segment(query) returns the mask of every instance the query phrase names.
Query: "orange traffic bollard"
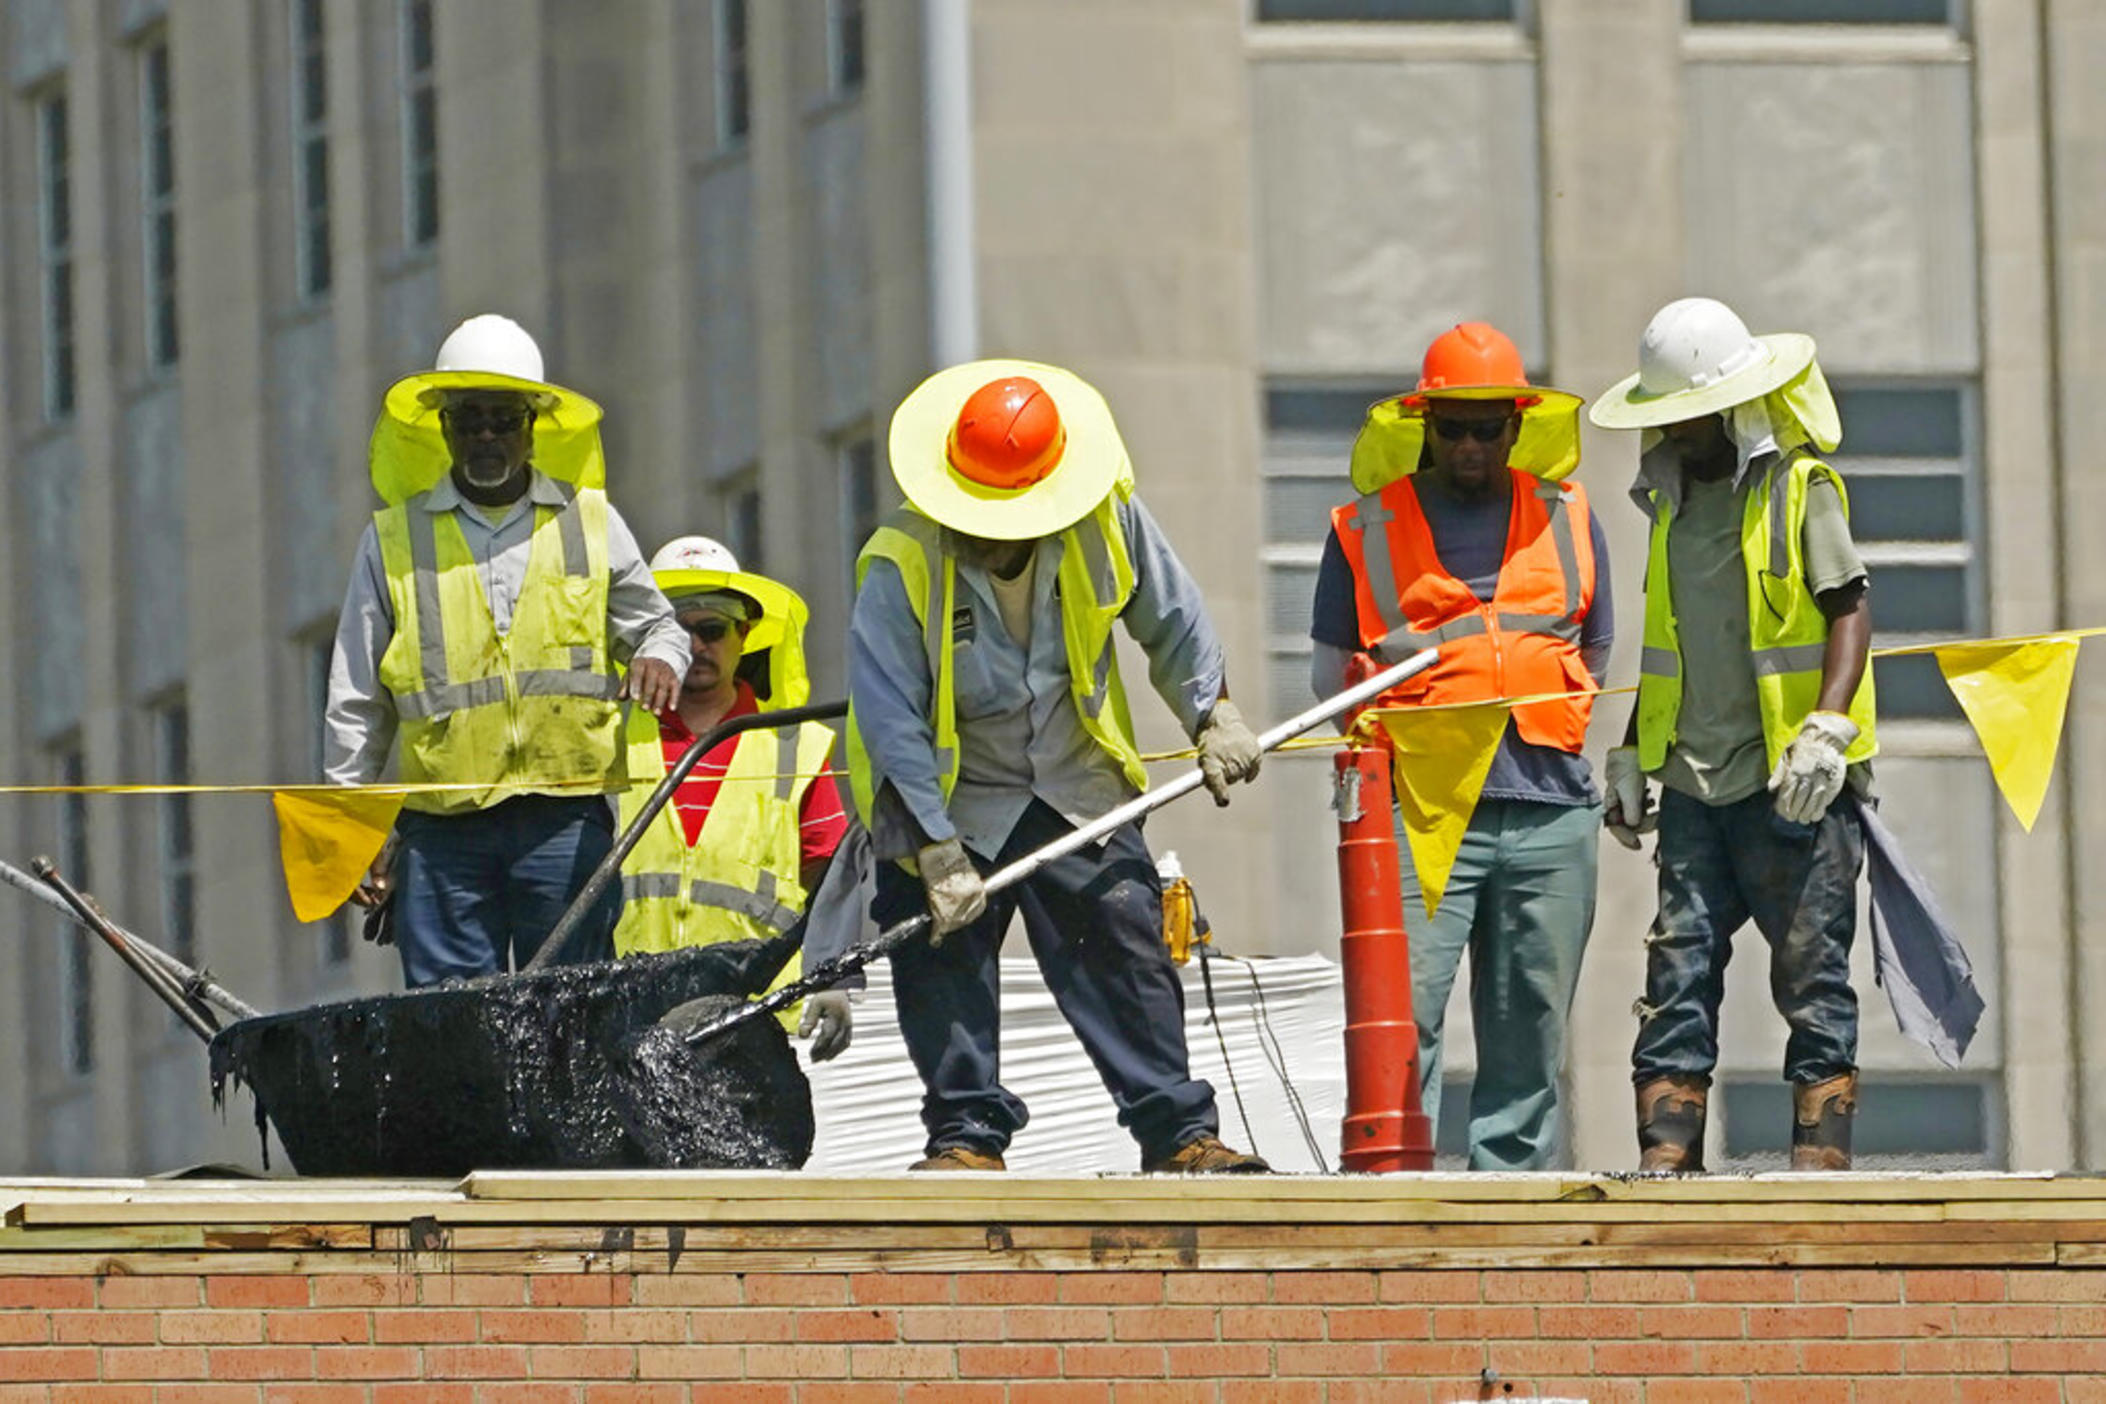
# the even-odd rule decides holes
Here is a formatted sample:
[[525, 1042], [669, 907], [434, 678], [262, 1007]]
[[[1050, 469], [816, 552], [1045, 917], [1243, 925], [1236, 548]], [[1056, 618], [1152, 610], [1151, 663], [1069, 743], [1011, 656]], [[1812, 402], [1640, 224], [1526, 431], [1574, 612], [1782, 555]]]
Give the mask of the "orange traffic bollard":
[[1433, 1165], [1433, 1127], [1422, 1109], [1408, 941], [1403, 919], [1399, 858], [1393, 826], [1391, 752], [1386, 745], [1354, 746], [1341, 750], [1336, 759], [1336, 799], [1340, 833], [1338, 854], [1343, 916], [1341, 962], [1344, 997], [1347, 1112], [1343, 1122], [1341, 1164], [1348, 1172], [1377, 1173], [1431, 1170]]

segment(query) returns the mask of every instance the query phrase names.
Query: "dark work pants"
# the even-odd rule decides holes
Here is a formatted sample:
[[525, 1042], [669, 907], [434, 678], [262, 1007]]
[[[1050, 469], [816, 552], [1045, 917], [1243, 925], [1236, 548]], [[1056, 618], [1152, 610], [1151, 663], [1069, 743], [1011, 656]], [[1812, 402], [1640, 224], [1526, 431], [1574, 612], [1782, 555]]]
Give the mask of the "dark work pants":
[[1670, 789], [1663, 794], [1658, 827], [1659, 911], [1647, 941], [1647, 977], [1632, 1065], [1637, 1084], [1668, 1074], [1710, 1077], [1718, 1058], [1718, 1019], [1733, 936], [1751, 917], [1771, 949], [1770, 981], [1773, 1003], [1789, 1026], [1783, 1075], [1794, 1083], [1812, 1084], [1855, 1069], [1859, 1020], [1849, 964], [1857, 920], [1856, 884], [1864, 859], [1863, 830], [1853, 802], [1839, 797], [1811, 832], [1797, 837], [1778, 832], [1771, 820], [1773, 800], [1767, 792], [1715, 807]]
[[[891, 956], [898, 1018], [905, 1043], [925, 1086], [923, 1114], [929, 1154], [953, 1145], [1000, 1154], [1029, 1117], [1023, 1101], [999, 1083], [999, 949], [1014, 912], [1021, 908], [1032, 951], [1058, 1007], [1079, 1038], [1146, 1161], [1165, 1157], [1194, 1137], [1218, 1129], [1213, 1088], [1190, 1074], [1185, 1038], [1183, 988], [1163, 942], [1160, 882], [1137, 825], [1127, 825], [1104, 842], [1046, 865], [1024, 882], [990, 897], [986, 914], [969, 926], [948, 934], [939, 949], [918, 938]], [[882, 929], [925, 909], [921, 880], [889, 862], [879, 864], [873, 916]], [[973, 858], [983, 875], [1073, 830], [1051, 807], [1034, 800], [1011, 833], [996, 865]]]
[[[396, 823], [401, 842], [395, 866], [395, 935], [407, 986], [416, 987], [524, 967], [613, 845], [613, 817], [605, 797], [518, 796], [485, 810], [445, 816], [403, 810]], [[612, 959], [612, 933], [621, 911], [620, 885], [614, 882], [571, 938], [560, 964]]]

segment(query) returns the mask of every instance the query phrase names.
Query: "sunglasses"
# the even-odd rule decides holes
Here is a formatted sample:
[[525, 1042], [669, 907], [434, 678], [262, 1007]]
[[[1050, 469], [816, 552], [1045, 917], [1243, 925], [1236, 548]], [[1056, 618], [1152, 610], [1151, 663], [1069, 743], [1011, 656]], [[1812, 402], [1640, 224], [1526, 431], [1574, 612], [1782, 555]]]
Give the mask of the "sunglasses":
[[486, 410], [471, 407], [443, 409], [441, 414], [448, 426], [460, 434], [473, 436], [486, 432], [501, 436], [517, 432], [533, 418], [531, 411], [523, 408]]
[[1447, 442], [1460, 442], [1466, 437], [1488, 444], [1495, 442], [1505, 434], [1513, 421], [1511, 417], [1492, 420], [1463, 420], [1450, 418], [1432, 417], [1427, 422], [1438, 436]]
[[732, 630], [734, 626], [728, 621], [721, 618], [707, 618], [683, 626], [696, 639], [706, 645], [714, 645], [722, 641]]

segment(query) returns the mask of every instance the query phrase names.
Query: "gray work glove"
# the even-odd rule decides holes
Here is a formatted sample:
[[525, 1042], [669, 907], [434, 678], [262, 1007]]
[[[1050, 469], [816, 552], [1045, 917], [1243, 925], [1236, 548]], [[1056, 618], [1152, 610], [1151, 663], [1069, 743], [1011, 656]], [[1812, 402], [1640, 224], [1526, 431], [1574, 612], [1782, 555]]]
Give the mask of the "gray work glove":
[[1768, 788], [1775, 793], [1774, 810], [1783, 820], [1804, 825], [1817, 825], [1844, 786], [1847, 768], [1845, 753], [1859, 736], [1859, 728], [1845, 714], [1817, 710], [1810, 714], [1785, 749], [1768, 780]]
[[1227, 697], [1222, 697], [1215, 705], [1197, 737], [1198, 761], [1206, 787], [1219, 807], [1229, 804], [1228, 785], [1250, 780], [1258, 774], [1262, 754], [1256, 737], [1243, 721], [1237, 708]]
[[941, 946], [944, 935], [973, 923], [987, 908], [987, 893], [981, 877], [959, 838], [953, 837], [921, 848], [916, 856], [932, 920], [931, 947]]
[[1645, 779], [1635, 746], [1618, 746], [1607, 752], [1604, 769], [1604, 824], [1614, 838], [1628, 849], [1635, 851], [1641, 847], [1640, 836], [1657, 828], [1657, 815], [1651, 808]]
[[806, 996], [798, 1029], [799, 1038], [811, 1038], [810, 1059], [816, 1063], [830, 1060], [847, 1049], [852, 1037], [852, 1008], [849, 994], [845, 991], [829, 990]]

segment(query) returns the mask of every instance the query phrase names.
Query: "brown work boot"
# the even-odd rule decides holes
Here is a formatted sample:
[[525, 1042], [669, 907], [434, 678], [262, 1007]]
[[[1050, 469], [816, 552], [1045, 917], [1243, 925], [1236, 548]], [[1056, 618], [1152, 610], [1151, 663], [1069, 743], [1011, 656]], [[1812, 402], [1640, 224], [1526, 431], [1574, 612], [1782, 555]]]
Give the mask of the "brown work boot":
[[998, 1172], [1007, 1170], [1002, 1156], [964, 1146], [953, 1145], [940, 1148], [909, 1167], [909, 1171], [975, 1171]]
[[1794, 1114], [1790, 1168], [1794, 1171], [1848, 1171], [1852, 1163], [1852, 1126], [1857, 1106], [1857, 1073], [1853, 1071], [1812, 1084], [1793, 1084]]
[[1234, 1150], [1213, 1134], [1201, 1133], [1167, 1156], [1142, 1163], [1143, 1173], [1198, 1174], [1236, 1173], [1255, 1174], [1271, 1173], [1271, 1167], [1260, 1157]]
[[1637, 1130], [1641, 1153], [1640, 1172], [1702, 1173], [1709, 1078], [1683, 1075], [1655, 1077], [1636, 1088]]

